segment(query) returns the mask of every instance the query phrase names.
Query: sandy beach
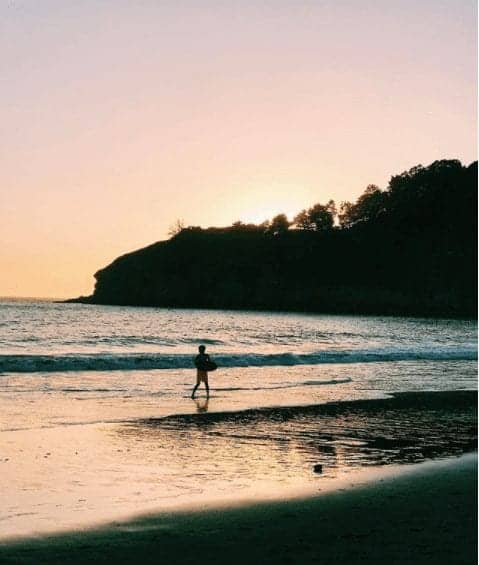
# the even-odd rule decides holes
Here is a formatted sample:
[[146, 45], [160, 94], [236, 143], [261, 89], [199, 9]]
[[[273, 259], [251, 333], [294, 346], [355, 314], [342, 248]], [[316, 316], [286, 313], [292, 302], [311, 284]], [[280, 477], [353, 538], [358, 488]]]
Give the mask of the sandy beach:
[[469, 454], [459, 458], [405, 466], [393, 476], [386, 472], [383, 478], [303, 499], [220, 508], [191, 512], [164, 513], [111, 524], [102, 528], [2, 543], [0, 548], [1, 563], [49, 563], [191, 563], [360, 563], [469, 564], [477, 561], [477, 454]]
[[[0, 563], [8, 563], [268, 563], [470, 563], [475, 559], [476, 489], [477, 411], [477, 325], [464, 321], [334, 317], [275, 314], [106, 309], [38, 303], [3, 304], [0, 335], [9, 346], [0, 363]], [[192, 364], [193, 337], [199, 333], [221, 367], [211, 377], [212, 392], [208, 400], [203, 389], [196, 400], [190, 399], [194, 375]]]
[[[59, 422], [49, 426], [3, 431], [0, 464], [2, 478], [0, 522], [0, 540], [15, 537], [27, 537], [82, 530], [148, 513], [196, 510], [222, 505], [230, 506], [250, 501], [261, 502], [309, 496], [389, 476], [407, 464], [462, 455], [476, 449], [476, 394], [471, 391], [393, 394], [390, 398], [289, 407], [275, 407], [237, 411], [216, 411], [80, 425]], [[221, 410], [221, 400], [213, 396], [209, 406]], [[57, 402], [52, 399], [49, 406], [66, 407], [61, 397]], [[87, 417], [85, 401], [77, 401], [83, 408], [83, 418]], [[321, 474], [313, 471], [317, 464], [321, 464]], [[109, 404], [123, 404], [114, 398]]]

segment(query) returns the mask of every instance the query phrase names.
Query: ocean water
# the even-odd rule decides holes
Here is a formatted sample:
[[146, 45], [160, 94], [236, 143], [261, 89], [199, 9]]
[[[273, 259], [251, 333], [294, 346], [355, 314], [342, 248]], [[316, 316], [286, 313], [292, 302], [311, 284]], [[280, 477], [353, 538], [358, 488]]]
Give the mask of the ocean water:
[[[365, 468], [417, 462], [430, 458], [456, 456], [475, 449], [476, 414], [474, 393], [477, 386], [477, 325], [474, 321], [454, 320], [114, 307], [3, 299], [0, 305], [0, 472], [4, 478], [0, 490], [0, 537], [84, 526], [98, 520], [110, 520], [136, 512], [153, 511], [222, 499], [284, 495], [299, 489], [319, 490], [330, 481]], [[200, 387], [196, 401], [189, 397], [196, 378], [193, 359], [202, 343], [220, 368], [210, 375], [211, 396], [208, 400]]]

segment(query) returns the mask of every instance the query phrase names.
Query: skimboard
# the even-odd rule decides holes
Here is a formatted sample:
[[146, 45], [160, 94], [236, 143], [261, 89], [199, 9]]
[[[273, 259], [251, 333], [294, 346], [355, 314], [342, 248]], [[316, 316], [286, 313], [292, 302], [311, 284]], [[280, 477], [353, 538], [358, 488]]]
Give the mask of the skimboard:
[[204, 362], [195, 362], [195, 366], [200, 370], [209, 372], [213, 371], [217, 369], [217, 365], [215, 362], [211, 361], [208, 361]]

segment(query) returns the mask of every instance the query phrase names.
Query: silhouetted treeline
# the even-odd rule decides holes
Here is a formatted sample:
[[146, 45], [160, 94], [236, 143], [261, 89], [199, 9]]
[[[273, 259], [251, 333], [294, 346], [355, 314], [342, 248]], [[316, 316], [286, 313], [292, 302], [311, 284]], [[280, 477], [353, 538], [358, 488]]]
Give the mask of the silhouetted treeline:
[[370, 185], [355, 203], [343, 202], [338, 206], [332, 201], [300, 211], [292, 223], [282, 214], [261, 225], [236, 223], [229, 227], [201, 229], [197, 227], [179, 228], [172, 238], [123, 256], [95, 274], [96, 286], [93, 296], [78, 300], [92, 303], [126, 305], [315, 311], [319, 312], [451, 316], [475, 317], [477, 284], [477, 161], [466, 168], [458, 160], [442, 160], [425, 167], [419, 166], [392, 177], [386, 190]]

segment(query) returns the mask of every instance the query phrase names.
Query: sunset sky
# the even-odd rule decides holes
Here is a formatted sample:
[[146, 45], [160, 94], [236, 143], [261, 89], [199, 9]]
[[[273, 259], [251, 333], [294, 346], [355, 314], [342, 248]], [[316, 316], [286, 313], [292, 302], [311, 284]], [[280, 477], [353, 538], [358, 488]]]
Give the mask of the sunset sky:
[[169, 227], [179, 218], [187, 225], [228, 225], [237, 220], [259, 222], [282, 211], [290, 216], [317, 202], [355, 200], [370, 182], [385, 187], [392, 174], [442, 158], [457, 158], [467, 164], [476, 159], [476, 3], [472, 0], [241, 0], [79, 0], [3, 0], [0, 5], [1, 114], [0, 157], [0, 296], [72, 297], [93, 292], [93, 273], [121, 254], [166, 238]]

